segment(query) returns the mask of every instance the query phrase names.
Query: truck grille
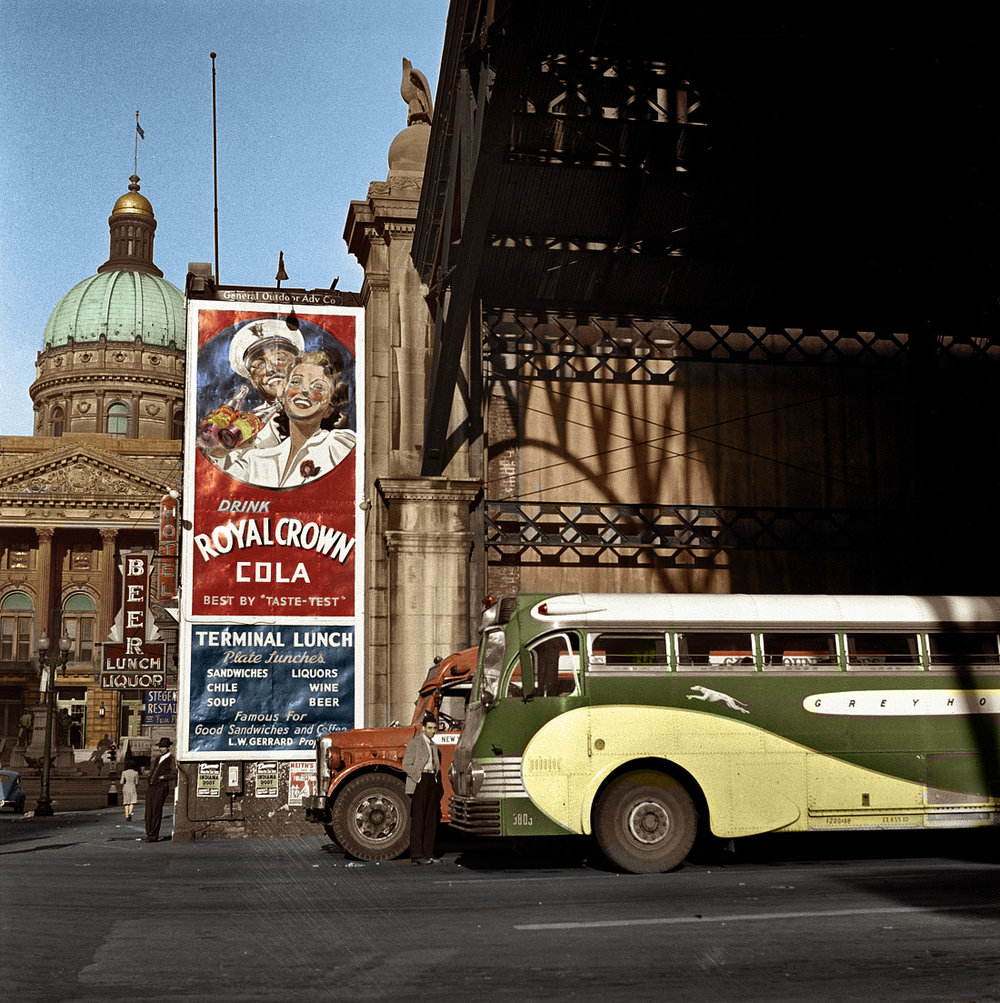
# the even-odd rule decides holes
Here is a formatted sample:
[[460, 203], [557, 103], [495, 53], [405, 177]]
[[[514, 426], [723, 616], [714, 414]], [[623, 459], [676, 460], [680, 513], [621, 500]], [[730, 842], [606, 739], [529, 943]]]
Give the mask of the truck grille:
[[500, 816], [500, 801], [466, 797], [455, 795], [449, 804], [450, 825], [459, 830], [480, 835], [490, 835], [497, 836], [501, 835]]

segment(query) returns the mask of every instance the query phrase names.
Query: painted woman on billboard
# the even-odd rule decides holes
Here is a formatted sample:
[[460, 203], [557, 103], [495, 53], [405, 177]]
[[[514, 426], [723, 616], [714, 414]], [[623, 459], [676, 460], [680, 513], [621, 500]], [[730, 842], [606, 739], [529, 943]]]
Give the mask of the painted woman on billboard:
[[357, 520], [358, 413], [360, 389], [356, 381], [359, 310], [318, 307], [302, 314], [191, 304], [197, 314], [198, 349], [194, 385], [196, 401], [192, 575], [192, 616], [354, 617]]

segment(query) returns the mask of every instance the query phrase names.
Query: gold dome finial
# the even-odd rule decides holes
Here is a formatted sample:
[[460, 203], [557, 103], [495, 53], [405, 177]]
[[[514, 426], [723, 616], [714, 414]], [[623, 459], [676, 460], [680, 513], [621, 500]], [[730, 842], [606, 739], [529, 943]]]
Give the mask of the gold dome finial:
[[134, 174], [129, 178], [130, 182], [127, 193], [118, 198], [112, 210], [112, 216], [123, 214], [144, 216], [153, 219], [154, 215], [151, 203], [140, 193], [139, 177]]
[[151, 274], [162, 277], [162, 272], [155, 265], [152, 258], [154, 237], [157, 224], [151, 204], [140, 192], [139, 178], [135, 173], [130, 178], [129, 190], [117, 199], [108, 220], [110, 231], [110, 257], [98, 270], [98, 274], [111, 270], [134, 271]]

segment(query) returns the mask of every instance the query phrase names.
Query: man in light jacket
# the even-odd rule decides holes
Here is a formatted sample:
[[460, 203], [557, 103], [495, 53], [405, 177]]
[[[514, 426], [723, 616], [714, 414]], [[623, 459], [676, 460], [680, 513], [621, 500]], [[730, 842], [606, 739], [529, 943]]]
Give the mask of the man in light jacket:
[[435, 718], [429, 714], [424, 717], [421, 729], [407, 744], [402, 764], [406, 777], [405, 791], [411, 798], [411, 813], [410, 850], [411, 864], [441, 863], [440, 858], [434, 856], [434, 846], [443, 790], [440, 774], [440, 751], [433, 741], [438, 726]]

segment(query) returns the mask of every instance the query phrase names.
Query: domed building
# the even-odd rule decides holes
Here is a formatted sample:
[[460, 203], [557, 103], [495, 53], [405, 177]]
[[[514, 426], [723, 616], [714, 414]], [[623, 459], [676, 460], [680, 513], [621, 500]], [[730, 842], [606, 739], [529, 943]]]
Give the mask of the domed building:
[[[37, 759], [45, 725], [37, 651], [43, 634], [56, 652], [60, 637], [68, 640], [67, 662], [57, 675], [55, 744], [60, 769], [86, 769], [90, 750], [109, 740], [141, 749], [155, 727], [172, 730], [172, 721], [163, 719], [164, 693], [102, 686], [102, 650], [108, 637], [120, 640], [115, 624], [122, 602], [122, 555], [157, 550], [161, 501], [181, 486], [184, 385], [185, 298], [152, 261], [157, 220], [135, 174], [109, 216], [110, 250], [108, 260], [59, 299], [46, 325], [30, 392], [35, 414], [33, 437], [4, 436], [0, 465], [0, 735], [0, 759], [23, 769]], [[171, 589], [158, 578], [159, 561], [154, 561], [148, 640], [166, 643], [164, 663], [174, 678], [175, 633], [170, 630]]]
[[110, 217], [110, 257], [95, 274], [74, 286], [56, 305], [44, 330], [43, 349], [37, 360], [38, 378], [30, 390], [35, 410], [35, 434], [58, 438], [67, 432], [103, 432], [118, 438], [182, 438], [185, 321], [183, 295], [153, 263], [153, 240], [157, 225], [151, 204], [139, 191], [138, 178], [133, 174], [128, 192], [117, 199]]

